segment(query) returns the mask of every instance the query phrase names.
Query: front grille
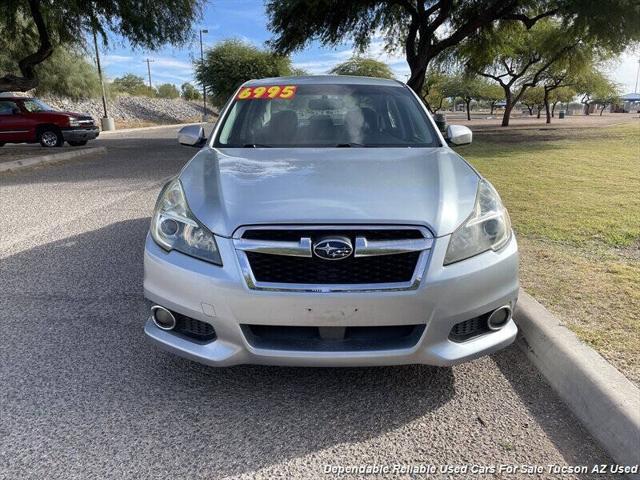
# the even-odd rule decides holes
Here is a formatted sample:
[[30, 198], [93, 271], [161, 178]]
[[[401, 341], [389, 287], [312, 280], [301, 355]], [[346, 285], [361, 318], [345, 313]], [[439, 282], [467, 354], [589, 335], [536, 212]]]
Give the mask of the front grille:
[[458, 342], [462, 342], [486, 333], [490, 331], [488, 327], [487, 322], [490, 313], [455, 324], [450, 333], [449, 338], [453, 341]]
[[[420, 251], [372, 256], [353, 256], [340, 260], [328, 260], [312, 256], [296, 256], [246, 251], [245, 255], [256, 282], [285, 284], [336, 285], [407, 283], [411, 282], [420, 256]], [[425, 236], [419, 228], [356, 228], [329, 228], [316, 227], [298, 229], [276, 228], [254, 229], [245, 231], [241, 238], [249, 240], [260, 240], [276, 242], [298, 242], [302, 238], [310, 238], [312, 243], [328, 237], [348, 237], [354, 245], [356, 237], [363, 237], [370, 241], [382, 241], [424, 239]]]
[[241, 238], [255, 240], [288, 241], [297, 241], [302, 237], [306, 237], [310, 238], [314, 241], [327, 236], [336, 236], [347, 237], [354, 241], [355, 237], [359, 235], [364, 236], [369, 240], [387, 240], [418, 239], [425, 238], [421, 231], [413, 228], [399, 229], [394, 228], [386, 229], [373, 229], [347, 229], [343, 230], [323, 229], [259, 229], [246, 231]]
[[260, 282], [311, 284], [365, 284], [409, 282], [412, 278], [420, 252], [415, 252], [400, 254], [358, 258], [352, 257], [337, 261], [329, 261], [313, 257], [309, 258], [301, 257], [285, 256], [247, 252], [246, 254], [255, 278]]
[[176, 320], [176, 325], [173, 331], [198, 341], [207, 342], [215, 340], [216, 336], [214, 328], [209, 324], [175, 312], [172, 312]]
[[410, 348], [416, 345], [425, 329], [425, 325], [418, 325], [383, 326], [371, 327], [311, 327], [289, 326], [253, 325], [241, 325], [242, 330], [249, 344], [257, 348], [276, 350], [303, 351], [369, 351]]

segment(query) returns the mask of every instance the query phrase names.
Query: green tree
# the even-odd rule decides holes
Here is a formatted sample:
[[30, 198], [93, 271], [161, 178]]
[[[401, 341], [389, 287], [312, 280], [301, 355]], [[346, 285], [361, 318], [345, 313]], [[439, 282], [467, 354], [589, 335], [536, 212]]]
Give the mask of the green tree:
[[306, 76], [310, 75], [309, 72], [302, 68], [292, 67], [291, 70], [290, 75], [293, 76]]
[[202, 96], [199, 90], [194, 87], [191, 83], [186, 82], [181, 85], [181, 94], [183, 99], [188, 100], [201, 100]]
[[0, 75], [0, 91], [27, 91], [38, 86], [39, 81], [36, 67], [50, 57], [58, 47], [83, 46], [86, 37], [96, 30], [105, 44], [108, 40], [108, 31], [125, 38], [132, 46], [153, 50], [167, 43], [182, 44], [191, 38], [191, 24], [200, 17], [205, 0], [156, 0], [145, 3], [142, 9], [138, 0], [99, 0], [95, 1], [77, 0], [54, 1], [36, 0], [1, 0], [0, 5], [0, 51], [7, 50], [8, 45], [15, 44], [26, 46], [15, 60], [18, 65], [19, 74], [4, 71]]
[[555, 117], [555, 110], [558, 103], [562, 103], [569, 104], [573, 100], [577, 93], [573, 86], [562, 86], [558, 88], [551, 91], [549, 95], [549, 102], [551, 106], [551, 117]]
[[526, 90], [520, 99], [521, 103], [525, 105], [529, 111], [529, 115], [533, 115], [534, 109], [537, 109], [537, 117], [540, 118], [541, 112], [544, 105], [544, 101], [545, 93], [543, 87], [538, 86], [536, 87], [532, 87]]
[[237, 39], [229, 39], [219, 43], [205, 52], [204, 62], [199, 60], [195, 61], [195, 76], [199, 84], [206, 86], [207, 92], [211, 96], [213, 105], [223, 105], [241, 84], [248, 80], [269, 77], [287, 76], [292, 74], [291, 60], [285, 56], [277, 55], [269, 51], [262, 50], [250, 44]]
[[486, 80], [480, 83], [479, 99], [487, 102], [490, 108], [490, 115], [493, 115], [495, 108], [497, 102], [504, 99], [504, 94], [503, 90], [499, 85], [494, 82]]
[[576, 85], [576, 91], [580, 97], [580, 101], [584, 106], [584, 111], [585, 115], [590, 115], [593, 104], [604, 103], [601, 113], [608, 104], [614, 103], [619, 96], [618, 86], [610, 80], [600, 71], [595, 69], [582, 77]]
[[451, 77], [442, 71], [436, 70], [429, 70], [426, 75], [422, 90], [420, 95], [430, 112], [434, 114], [440, 110], [449, 106], [448, 97], [448, 87]]
[[496, 29], [479, 34], [466, 40], [456, 50], [456, 56], [468, 71], [495, 81], [502, 87], [506, 104], [501, 126], [508, 126], [512, 109], [520, 100], [528, 88], [536, 86], [544, 73], [551, 65], [570, 55], [573, 49], [579, 44], [579, 40], [569, 35], [564, 27], [554, 20], [546, 19], [536, 23], [530, 30], [520, 24], [508, 22], [499, 25]]
[[339, 75], [346, 75], [372, 77], [376, 77], [392, 79], [394, 76], [388, 65], [375, 59], [358, 56], [354, 56], [346, 61], [335, 66], [329, 73]]
[[382, 34], [387, 50], [403, 51], [411, 72], [407, 85], [420, 95], [430, 62], [468, 37], [493, 28], [498, 20], [517, 24], [528, 30], [543, 18], [556, 17], [565, 24], [565, 30], [576, 28], [589, 31], [590, 36], [604, 44], [620, 46], [640, 38], [640, 25], [637, 8], [631, 6], [629, 0], [610, 0], [606, 2], [589, 0], [378, 0], [266, 0], [270, 29], [275, 36], [269, 43], [280, 53], [287, 54], [303, 48], [311, 41], [317, 40], [326, 45], [335, 46], [344, 42], [345, 38], [353, 39], [355, 46], [363, 53], [372, 40]]
[[174, 99], [180, 97], [180, 92], [174, 84], [168, 83], [158, 85], [157, 90], [157, 94], [159, 98]]
[[445, 92], [448, 97], [460, 98], [464, 101], [466, 109], [467, 120], [471, 120], [470, 114], [471, 102], [481, 98], [484, 84], [478, 77], [460, 74], [450, 78], [445, 87]]
[[[36, 95], [51, 94], [68, 97], [76, 100], [95, 97], [100, 95], [101, 89], [96, 67], [86, 59], [82, 51], [74, 48], [68, 49], [58, 49], [46, 60], [35, 67], [37, 75], [42, 79], [36, 90]], [[15, 59], [19, 57], [22, 47], [15, 46], [12, 50], [0, 51], [0, 70], [14, 74], [19, 74], [19, 68]]]
[[147, 96], [152, 97], [156, 96], [155, 90], [147, 85], [142, 77], [129, 73], [127, 73], [121, 77], [114, 79], [110, 86], [110, 92], [116, 94], [125, 94], [135, 96]]

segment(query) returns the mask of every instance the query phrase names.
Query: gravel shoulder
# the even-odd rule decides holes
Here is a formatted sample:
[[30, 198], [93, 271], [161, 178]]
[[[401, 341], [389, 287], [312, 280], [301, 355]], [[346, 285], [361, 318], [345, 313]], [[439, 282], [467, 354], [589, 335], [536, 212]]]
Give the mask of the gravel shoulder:
[[[4, 207], [0, 227], [5, 234], [0, 239], [0, 306], [3, 310], [3, 343], [0, 354], [0, 478], [274, 478], [319, 478], [327, 465], [396, 464], [526, 464], [591, 465], [611, 462], [516, 347], [451, 369], [420, 366], [354, 369], [306, 369], [246, 366], [223, 369], [208, 368], [162, 352], [145, 341], [142, 328], [148, 310], [142, 295], [142, 251], [149, 220], [160, 185], [180, 168], [196, 150], [175, 145], [175, 127], [158, 130], [109, 136], [95, 142], [108, 147], [107, 157], [60, 164], [0, 177], [0, 202]], [[600, 475], [560, 475], [543, 473], [536, 478], [607, 478]], [[454, 478], [484, 478], [488, 476], [468, 474]], [[532, 478], [523, 473], [505, 478]], [[429, 478], [450, 478], [442, 473]]]

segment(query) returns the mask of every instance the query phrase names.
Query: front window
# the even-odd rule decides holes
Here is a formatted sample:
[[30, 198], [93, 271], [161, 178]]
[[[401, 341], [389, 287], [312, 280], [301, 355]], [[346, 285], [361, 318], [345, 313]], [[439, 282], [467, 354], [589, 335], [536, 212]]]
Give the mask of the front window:
[[216, 147], [240, 148], [263, 147], [428, 147], [440, 146], [438, 139], [424, 111], [416, 99], [407, 89], [400, 86], [307, 84], [294, 86], [276, 85], [249, 87], [240, 90], [223, 120], [215, 143]]
[[38, 99], [29, 99], [23, 101], [23, 105], [25, 109], [29, 112], [40, 112], [55, 111], [55, 109], [44, 102]]

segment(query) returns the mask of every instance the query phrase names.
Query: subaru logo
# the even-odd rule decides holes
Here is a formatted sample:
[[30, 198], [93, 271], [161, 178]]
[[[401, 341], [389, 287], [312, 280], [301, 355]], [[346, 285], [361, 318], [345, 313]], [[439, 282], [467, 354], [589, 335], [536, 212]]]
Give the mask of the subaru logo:
[[314, 254], [318, 257], [325, 260], [339, 260], [347, 258], [352, 254], [353, 250], [351, 242], [348, 238], [340, 237], [334, 238], [326, 238], [319, 241], [314, 244], [313, 249]]

